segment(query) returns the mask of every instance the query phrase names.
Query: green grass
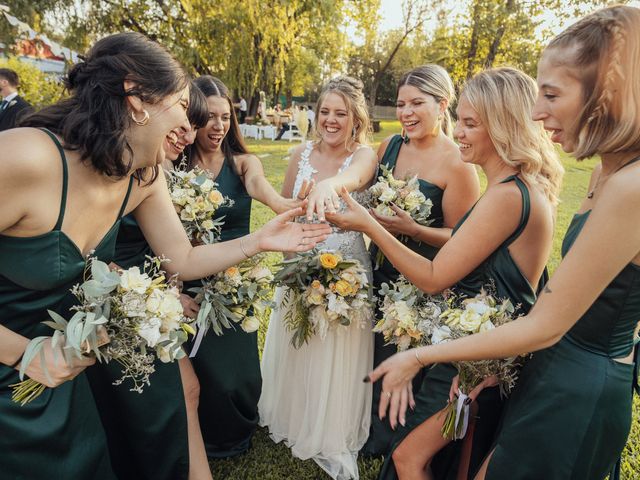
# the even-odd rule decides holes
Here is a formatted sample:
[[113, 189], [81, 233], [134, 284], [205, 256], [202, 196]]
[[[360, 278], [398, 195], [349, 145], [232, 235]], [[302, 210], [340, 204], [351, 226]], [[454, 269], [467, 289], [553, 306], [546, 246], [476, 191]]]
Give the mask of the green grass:
[[[269, 438], [265, 429], [259, 429], [254, 438], [252, 447], [247, 454], [235, 458], [210, 462], [214, 479], [245, 480], [277, 480], [326, 479], [330, 478], [311, 460], [302, 461], [292, 457], [289, 449], [282, 444], [275, 445]], [[596, 162], [592, 160], [579, 162], [563, 154], [562, 160], [566, 170], [560, 205], [558, 210], [552, 255], [549, 261], [550, 270], [554, 271], [560, 260], [560, 248], [563, 236], [574, 213], [578, 208], [585, 195], [592, 168]], [[268, 180], [279, 190], [283, 182], [288, 160], [288, 152], [290, 148], [296, 146], [296, 142], [273, 142], [269, 140], [255, 141], [247, 141], [251, 151], [259, 156], [262, 160]], [[634, 410], [632, 430], [624, 453], [622, 479], [633, 480], [640, 476], [640, 403], [636, 397], [634, 401]], [[258, 228], [274, 216], [271, 210], [259, 203], [254, 201], [252, 213], [252, 229]], [[381, 459], [359, 461], [360, 477], [363, 480], [374, 480], [381, 465]], [[383, 121], [381, 132], [373, 135], [375, 148], [386, 137], [401, 130], [397, 121]], [[260, 332], [259, 342], [262, 349], [266, 327], [266, 321]], [[281, 258], [278, 254], [271, 254], [268, 261], [275, 263]], [[553, 435], [551, 425], [549, 435]], [[485, 182], [481, 175], [483, 187]]]

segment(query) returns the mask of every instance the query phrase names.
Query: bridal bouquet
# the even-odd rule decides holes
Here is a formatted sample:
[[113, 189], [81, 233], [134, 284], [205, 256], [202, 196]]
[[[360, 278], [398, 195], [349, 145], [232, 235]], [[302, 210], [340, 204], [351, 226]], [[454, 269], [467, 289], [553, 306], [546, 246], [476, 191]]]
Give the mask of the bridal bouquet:
[[[51, 320], [43, 322], [54, 329], [52, 347], [61, 344], [67, 363], [74, 358], [93, 354], [101, 362], [117, 361], [122, 367], [122, 377], [113, 384], [119, 385], [129, 378], [133, 383], [131, 390], [142, 393], [144, 385], [148, 385], [150, 376], [154, 371], [153, 363], [156, 357], [165, 364], [186, 356], [182, 347], [190, 334], [196, 334], [188, 318], [184, 317], [178, 289], [170, 279], [166, 279], [161, 269], [162, 259], [148, 257], [142, 273], [138, 267], [132, 267], [127, 270], [111, 271], [106, 263], [90, 258], [90, 279], [74, 286], [71, 290], [80, 303], [72, 308], [75, 312], [69, 321], [56, 313], [49, 310]], [[12, 400], [26, 404], [44, 392], [45, 386], [32, 379], [24, 380], [25, 369], [38, 355], [42, 356], [44, 341], [50, 337], [36, 337], [28, 344], [21, 363], [20, 376], [21, 382], [13, 386]]]
[[[381, 164], [382, 175], [378, 177], [378, 181], [367, 190], [365, 205], [381, 215], [394, 216], [395, 212], [390, 205], [394, 205], [408, 213], [415, 222], [421, 225], [427, 226], [433, 221], [429, 219], [433, 203], [420, 190], [417, 176], [409, 177], [403, 180], [394, 178], [392, 170]], [[377, 256], [375, 268], [379, 268], [385, 257], [380, 249]], [[400, 240], [407, 242], [403, 235]]]
[[273, 275], [270, 269], [263, 265], [264, 255], [257, 255], [246, 260], [237, 266], [233, 266], [215, 275], [202, 280], [202, 286], [191, 289], [196, 295], [195, 300], [201, 305], [196, 321], [198, 332], [195, 343], [190, 355], [192, 358], [196, 354], [203, 336], [211, 327], [216, 335], [223, 335], [223, 328], [234, 328], [233, 324], [237, 324], [246, 332], [255, 332], [260, 326], [259, 317], [255, 316], [255, 312], [263, 312], [266, 307], [271, 306], [272, 285]]
[[172, 201], [190, 240], [194, 243], [214, 243], [219, 240], [221, 227], [224, 223], [221, 218], [214, 220], [215, 213], [220, 207], [233, 205], [233, 201], [223, 196], [208, 172], [198, 167], [188, 171], [184, 161], [178, 167], [166, 172], [167, 183]]
[[322, 251], [313, 250], [282, 262], [282, 268], [275, 274], [274, 281], [275, 285], [288, 287], [285, 292], [282, 307], [287, 309], [284, 318], [285, 326], [292, 333], [291, 344], [298, 349], [316, 333], [324, 340], [329, 329], [346, 328], [353, 323], [363, 328], [370, 317], [371, 309], [369, 281], [363, 267], [357, 259], [344, 258], [340, 252], [326, 250]]
[[382, 333], [387, 344], [395, 344], [399, 352], [407, 349], [432, 343], [432, 337], [438, 342], [442, 335], [447, 333], [443, 328], [441, 314], [450, 307], [450, 301], [447, 300], [449, 293], [434, 295], [428, 295], [409, 282], [401, 275], [396, 281], [389, 284], [383, 283], [379, 291], [381, 297], [380, 310], [383, 314], [382, 318], [377, 323], [373, 330], [377, 333]]
[[[468, 393], [485, 379], [490, 376], [497, 376], [501, 395], [506, 396], [514, 386], [524, 357], [512, 357], [512, 358], [453, 363], [459, 372], [459, 389], [457, 401], [449, 402], [446, 408], [447, 413], [442, 432], [444, 437], [453, 440], [461, 439], [465, 436], [468, 423], [469, 410]], [[441, 314], [443, 322], [441, 341], [446, 341], [490, 330], [515, 319], [515, 308], [509, 300], [498, 300], [484, 288], [479, 294], [472, 298], [465, 299], [459, 302], [459, 306], [450, 308]]]

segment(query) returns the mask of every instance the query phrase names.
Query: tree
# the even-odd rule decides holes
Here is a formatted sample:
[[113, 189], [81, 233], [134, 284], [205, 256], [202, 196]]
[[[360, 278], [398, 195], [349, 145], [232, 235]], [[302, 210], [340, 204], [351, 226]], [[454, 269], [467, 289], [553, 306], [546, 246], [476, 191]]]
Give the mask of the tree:
[[19, 60], [15, 57], [10, 57], [6, 59], [0, 59], [0, 68], [8, 68], [16, 71], [20, 79], [20, 85], [19, 89], [20, 95], [30, 103], [36, 107], [42, 107], [56, 102], [62, 97], [64, 90], [63, 85], [53, 76], [47, 75], [31, 64]]

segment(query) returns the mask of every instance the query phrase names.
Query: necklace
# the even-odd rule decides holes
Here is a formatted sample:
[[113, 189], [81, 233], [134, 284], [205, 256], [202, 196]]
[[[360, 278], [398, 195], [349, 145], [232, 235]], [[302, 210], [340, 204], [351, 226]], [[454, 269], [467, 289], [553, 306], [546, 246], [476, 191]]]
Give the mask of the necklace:
[[587, 199], [592, 199], [595, 192], [602, 182], [607, 179], [612, 175], [616, 173], [620, 170], [626, 166], [639, 160], [640, 160], [640, 156], [638, 156], [633, 158], [629, 161], [620, 166], [610, 173], [604, 176], [599, 175], [597, 180], [593, 188], [587, 195]]

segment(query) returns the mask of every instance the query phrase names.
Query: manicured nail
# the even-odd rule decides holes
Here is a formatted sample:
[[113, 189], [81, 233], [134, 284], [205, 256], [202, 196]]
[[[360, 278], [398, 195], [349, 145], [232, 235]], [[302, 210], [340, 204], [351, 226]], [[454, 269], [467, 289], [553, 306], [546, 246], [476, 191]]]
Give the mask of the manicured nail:
[[371, 381], [370, 377], [368, 375], [364, 377], [363, 382], [366, 383], [370, 383]]
[[469, 397], [465, 399], [464, 403], [465, 405], [469, 405], [473, 400]]

